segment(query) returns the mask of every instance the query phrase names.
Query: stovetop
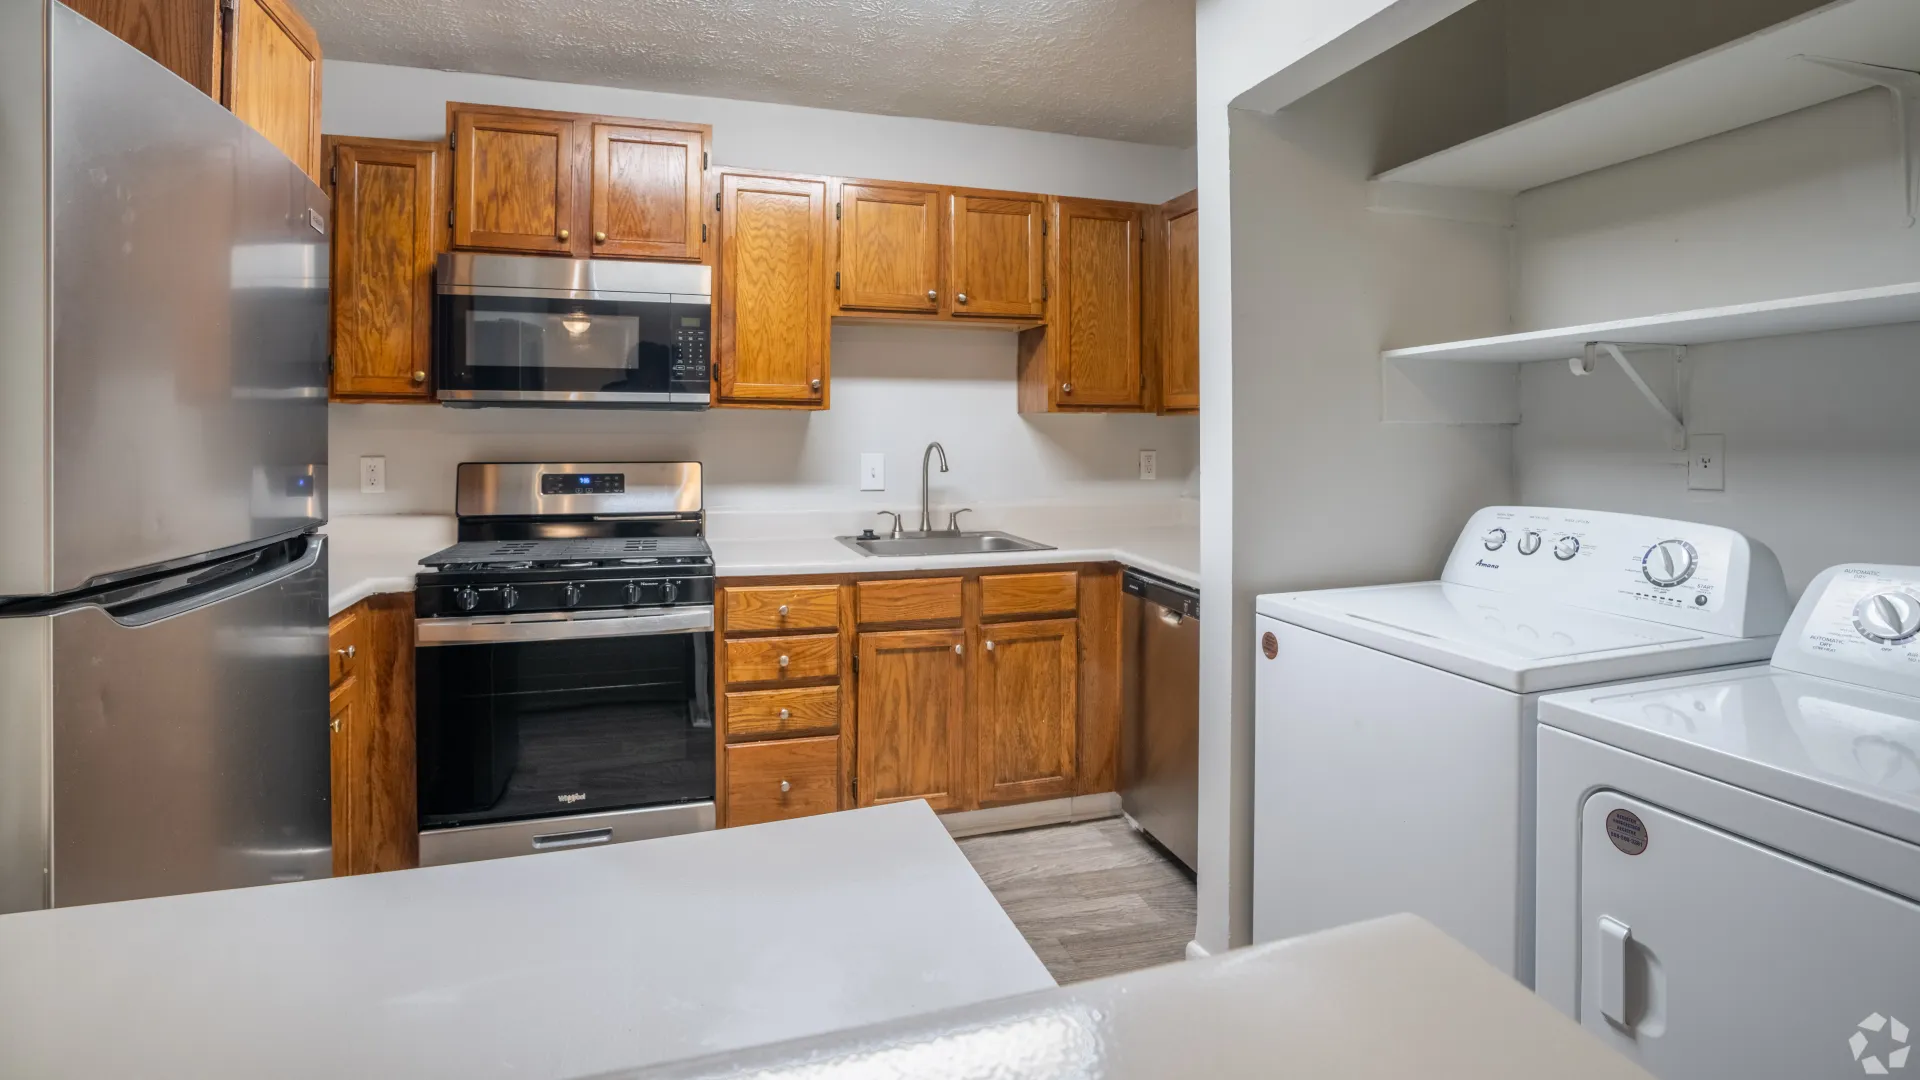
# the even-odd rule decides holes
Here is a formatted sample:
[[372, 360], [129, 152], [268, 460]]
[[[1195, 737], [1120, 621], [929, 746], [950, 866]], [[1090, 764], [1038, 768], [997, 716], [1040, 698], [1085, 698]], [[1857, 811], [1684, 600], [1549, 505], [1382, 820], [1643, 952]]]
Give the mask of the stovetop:
[[701, 537], [679, 536], [603, 537], [562, 539], [512, 539], [463, 541], [421, 560], [426, 567], [476, 571], [499, 571], [630, 567], [635, 566], [696, 566], [701, 559], [711, 565], [711, 550]]
[[714, 570], [710, 549], [700, 536], [466, 540], [422, 560], [426, 570], [416, 576], [416, 616], [424, 618], [517, 616], [546, 613], [591, 612], [602, 614], [623, 609], [679, 608], [713, 604]]

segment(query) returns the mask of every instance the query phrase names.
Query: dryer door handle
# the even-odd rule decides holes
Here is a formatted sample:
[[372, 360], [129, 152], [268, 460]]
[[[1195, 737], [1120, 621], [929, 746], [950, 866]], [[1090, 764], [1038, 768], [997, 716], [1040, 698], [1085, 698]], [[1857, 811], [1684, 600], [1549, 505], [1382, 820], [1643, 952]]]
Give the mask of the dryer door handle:
[[1603, 915], [1598, 918], [1599, 975], [1599, 1005], [1602, 1015], [1621, 1028], [1631, 1028], [1627, 1018], [1627, 975], [1628, 953], [1632, 938], [1632, 932], [1629, 926], [1609, 916]]

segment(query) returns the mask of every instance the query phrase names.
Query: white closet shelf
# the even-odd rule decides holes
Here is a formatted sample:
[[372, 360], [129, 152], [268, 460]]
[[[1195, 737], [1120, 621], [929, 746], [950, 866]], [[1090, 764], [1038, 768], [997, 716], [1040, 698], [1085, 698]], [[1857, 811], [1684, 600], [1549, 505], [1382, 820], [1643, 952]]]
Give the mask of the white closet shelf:
[[1920, 3], [1915, 0], [1839, 0], [1788, 21], [1534, 117], [1379, 174], [1376, 180], [1511, 194], [1665, 150], [1860, 91], [1868, 85], [1856, 77], [1796, 58], [1802, 55], [1827, 56], [1897, 68], [1920, 68]]
[[1920, 281], [1892, 285], [1688, 311], [1383, 351], [1382, 359], [1501, 363], [1565, 360], [1581, 355], [1587, 342], [1683, 346], [1920, 321]]

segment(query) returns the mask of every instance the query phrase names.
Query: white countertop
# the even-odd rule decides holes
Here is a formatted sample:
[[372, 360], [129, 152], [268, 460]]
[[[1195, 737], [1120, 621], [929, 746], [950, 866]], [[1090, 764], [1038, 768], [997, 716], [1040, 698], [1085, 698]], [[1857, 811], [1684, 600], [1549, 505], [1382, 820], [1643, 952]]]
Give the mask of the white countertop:
[[[1082, 523], [1071, 511], [1042, 516], [1029, 514], [1005, 523], [985, 514], [976, 527], [1003, 530], [1052, 546], [1053, 550], [958, 556], [868, 557], [847, 547], [826, 530], [788, 535], [729, 535], [717, 528], [710, 537], [719, 577], [734, 577], [887, 572], [1115, 561], [1189, 587], [1199, 588], [1199, 538], [1195, 525], [1144, 525], [1092, 515]], [[329, 612], [335, 614], [373, 594], [412, 591], [420, 559], [454, 543], [456, 519], [446, 515], [370, 515], [338, 517], [329, 523]]]
[[1412, 915], [1398, 915], [1197, 961], [1175, 964], [879, 1025], [621, 1074], [629, 1080], [814, 1080], [819, 1077], [912, 1076], [919, 1080], [998, 1080], [1013, 1076], [1075, 1077], [1085, 1080], [1332, 1078], [1347, 1080], [1652, 1080], [1649, 1075], [1463, 946]]
[[868, 1024], [1054, 986], [1052, 980], [931, 811], [917, 801], [717, 832], [365, 876], [0, 916], [0, 1076], [48, 1077], [569, 1077], [663, 1062]]

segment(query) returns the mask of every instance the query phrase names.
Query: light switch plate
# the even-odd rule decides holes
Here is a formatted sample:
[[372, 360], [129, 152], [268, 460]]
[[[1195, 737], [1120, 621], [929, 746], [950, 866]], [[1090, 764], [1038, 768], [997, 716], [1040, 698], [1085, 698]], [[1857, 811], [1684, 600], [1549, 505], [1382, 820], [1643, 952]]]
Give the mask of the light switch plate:
[[862, 453], [860, 460], [860, 491], [885, 491], [884, 470], [884, 453]]
[[1693, 490], [1725, 491], [1724, 463], [1725, 441], [1723, 434], [1690, 434], [1687, 439], [1688, 457], [1688, 489]]
[[1157, 479], [1157, 450], [1140, 450], [1139, 455], [1139, 479], [1145, 481], [1152, 481]]
[[363, 456], [359, 459], [360, 489], [362, 493], [377, 494], [386, 492], [386, 460], [384, 456]]

